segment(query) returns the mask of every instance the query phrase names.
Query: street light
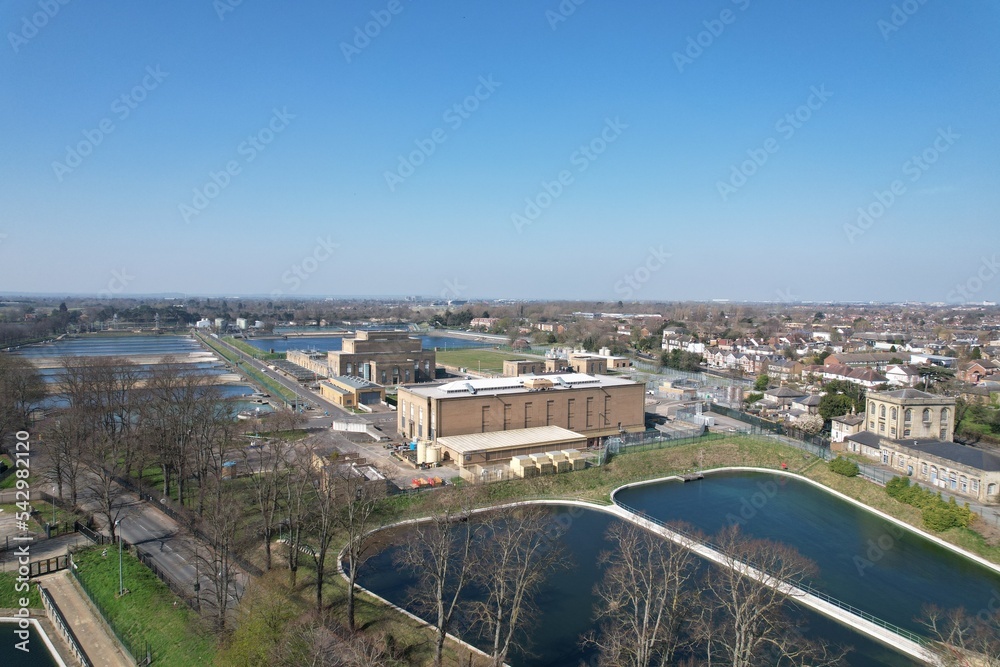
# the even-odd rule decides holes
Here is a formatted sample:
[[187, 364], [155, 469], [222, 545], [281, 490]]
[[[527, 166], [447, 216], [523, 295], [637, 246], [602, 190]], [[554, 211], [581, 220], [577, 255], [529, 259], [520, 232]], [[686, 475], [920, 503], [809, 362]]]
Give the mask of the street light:
[[119, 597], [122, 597], [124, 591], [123, 580], [122, 557], [122, 537], [119, 529], [121, 522], [121, 518], [115, 521], [114, 525], [116, 529], [119, 545]]

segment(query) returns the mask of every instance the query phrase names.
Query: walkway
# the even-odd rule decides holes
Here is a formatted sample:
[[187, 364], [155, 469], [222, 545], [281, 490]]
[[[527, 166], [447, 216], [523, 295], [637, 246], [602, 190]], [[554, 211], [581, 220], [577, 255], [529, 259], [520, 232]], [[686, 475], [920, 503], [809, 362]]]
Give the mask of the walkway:
[[41, 584], [51, 595], [81, 644], [84, 651], [95, 667], [129, 667], [133, 664], [118, 650], [118, 643], [109, 632], [98, 614], [72, 579], [72, 575], [67, 570], [58, 573], [38, 578], [33, 581]]

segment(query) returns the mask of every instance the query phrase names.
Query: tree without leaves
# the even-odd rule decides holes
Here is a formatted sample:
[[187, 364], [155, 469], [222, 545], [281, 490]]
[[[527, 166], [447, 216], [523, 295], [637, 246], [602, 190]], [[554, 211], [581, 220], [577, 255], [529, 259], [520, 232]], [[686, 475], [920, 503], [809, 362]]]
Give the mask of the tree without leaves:
[[64, 498], [64, 490], [68, 487], [70, 502], [75, 506], [78, 502], [79, 491], [84, 471], [84, 455], [88, 441], [92, 435], [91, 422], [83, 410], [72, 407], [63, 411], [44, 425], [42, 432], [42, 470], [44, 477], [56, 484], [58, 497]]
[[[810, 641], [795, 630], [795, 623], [787, 613], [787, 596], [778, 589], [781, 583], [798, 583], [815, 572], [815, 566], [792, 548], [782, 544], [745, 538], [740, 533], [738, 525], [722, 530], [717, 539], [717, 546], [725, 563], [708, 568], [702, 580], [702, 589], [706, 594], [702, 615], [697, 624], [696, 637], [702, 641], [707, 652], [707, 665], [721, 664], [737, 667], [771, 666], [776, 664], [821, 666], [839, 664], [844, 654], [819, 643]], [[756, 578], [750, 574], [750, 565], [763, 575], [763, 579]]]
[[689, 585], [695, 574], [695, 556], [690, 550], [630, 523], [617, 521], [608, 531], [608, 539], [617, 545], [613, 551], [602, 554], [599, 562], [607, 567], [603, 580], [595, 587], [600, 633], [590, 635], [587, 641], [600, 649], [600, 665], [611, 667], [646, 667], [673, 664], [677, 650], [685, 641], [684, 627], [699, 599]]
[[931, 649], [944, 667], [1000, 667], [1000, 623], [995, 615], [982, 613], [978, 616], [972, 616], [966, 613], [964, 609], [944, 610], [932, 605], [924, 607], [923, 622], [938, 643]]
[[36, 368], [22, 357], [5, 354], [0, 354], [0, 444], [12, 433], [27, 427], [30, 423], [31, 410], [34, 404], [45, 396], [45, 386]]
[[531, 600], [553, 569], [560, 564], [561, 549], [547, 535], [548, 522], [546, 510], [521, 506], [504, 508], [491, 513], [486, 522], [482, 543], [489, 546], [484, 549], [476, 571], [475, 583], [484, 592], [483, 599], [472, 604], [472, 619], [484, 632], [490, 644], [491, 664], [495, 667], [500, 667], [505, 663], [515, 636], [536, 611]]
[[418, 573], [418, 582], [413, 591], [414, 600], [418, 608], [424, 609], [432, 615], [436, 633], [434, 665], [438, 667], [442, 664], [443, 647], [462, 594], [470, 580], [472, 571], [477, 567], [476, 558], [477, 550], [472, 547], [478, 540], [478, 526], [471, 518], [472, 494], [464, 489], [456, 494], [438, 495], [439, 505], [430, 519], [406, 534], [406, 540], [397, 555], [399, 564]]

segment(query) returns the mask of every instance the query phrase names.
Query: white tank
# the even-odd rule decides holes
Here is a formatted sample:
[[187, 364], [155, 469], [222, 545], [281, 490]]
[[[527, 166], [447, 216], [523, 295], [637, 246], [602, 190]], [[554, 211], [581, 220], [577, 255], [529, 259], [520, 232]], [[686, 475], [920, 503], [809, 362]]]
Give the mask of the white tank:
[[427, 446], [426, 442], [422, 441], [418, 441], [416, 451], [416, 462], [418, 465], [426, 462], [427, 456]]
[[440, 463], [442, 456], [442, 450], [441, 446], [436, 446], [427, 447], [426, 457], [427, 455], [427, 463]]

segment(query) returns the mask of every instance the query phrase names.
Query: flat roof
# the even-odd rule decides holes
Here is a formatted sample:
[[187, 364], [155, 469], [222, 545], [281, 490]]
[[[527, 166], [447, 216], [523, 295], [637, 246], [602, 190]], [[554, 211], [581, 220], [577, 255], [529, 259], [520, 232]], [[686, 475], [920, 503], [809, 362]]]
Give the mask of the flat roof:
[[379, 388], [379, 385], [358, 377], [352, 376], [332, 376], [330, 379], [351, 387], [357, 389]]
[[441, 384], [411, 385], [406, 386], [405, 390], [415, 394], [433, 398], [444, 398], [470, 396], [482, 394], [492, 395], [516, 393], [526, 393], [539, 390], [528, 389], [525, 385], [526, 381], [535, 378], [543, 378], [552, 382], [552, 387], [543, 391], [557, 391], [584, 388], [603, 388], [617, 386], [638, 385], [641, 384], [621, 377], [578, 373], [564, 373], [562, 374], [529, 375], [499, 378], [460, 380]]
[[558, 426], [546, 426], [493, 432], [441, 437], [437, 439], [436, 443], [456, 453], [470, 453], [491, 450], [547, 445], [558, 446], [582, 440], [586, 440], [586, 436]]

